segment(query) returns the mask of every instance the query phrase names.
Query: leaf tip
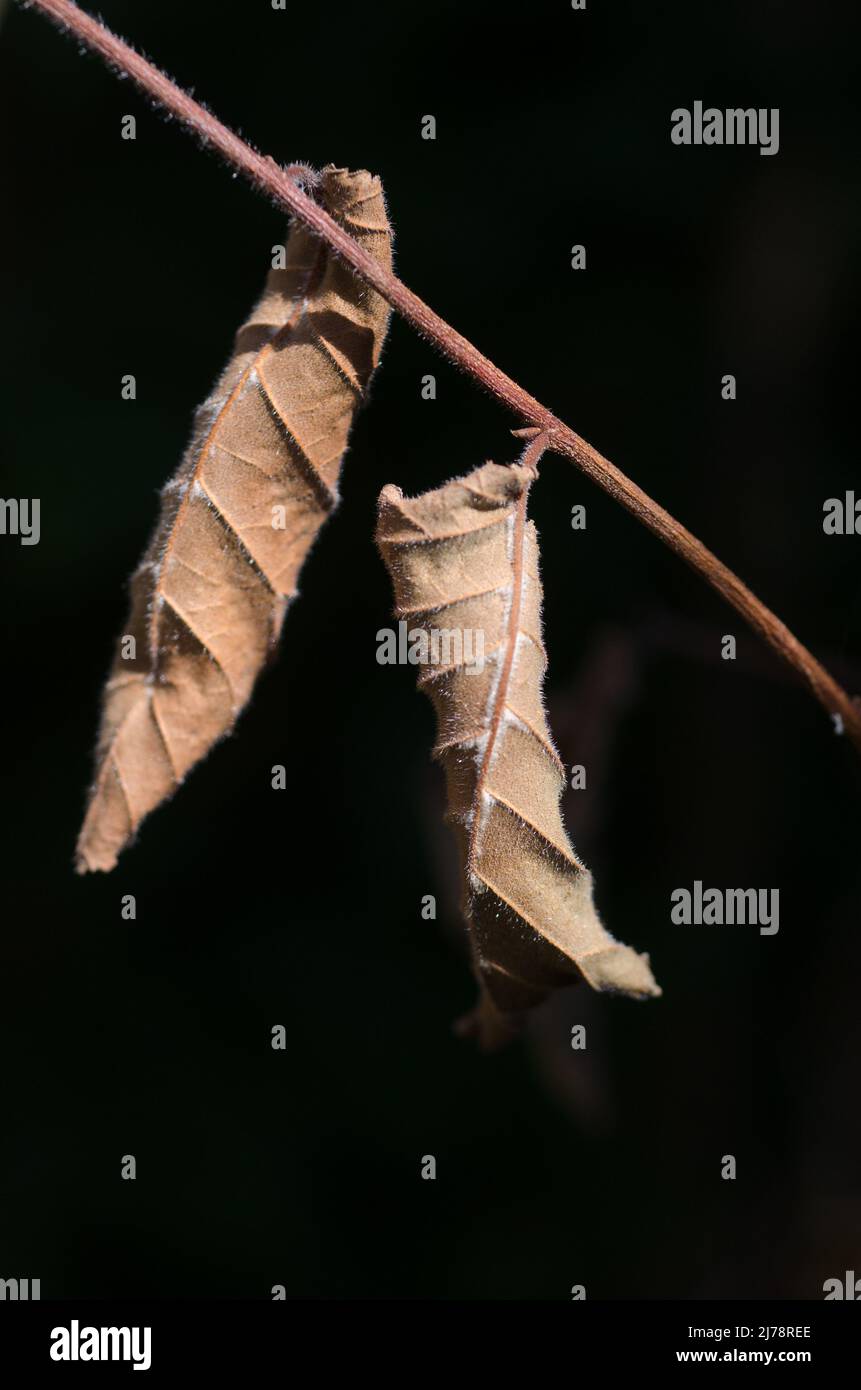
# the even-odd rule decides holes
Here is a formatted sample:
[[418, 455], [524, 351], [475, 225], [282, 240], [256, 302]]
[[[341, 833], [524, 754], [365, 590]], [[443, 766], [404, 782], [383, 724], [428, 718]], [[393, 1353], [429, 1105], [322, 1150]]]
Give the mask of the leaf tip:
[[587, 983], [597, 991], [620, 993], [639, 999], [661, 997], [662, 991], [653, 976], [648, 955], [638, 953], [628, 946], [614, 942], [604, 948], [579, 957], [576, 962]]
[[96, 872], [110, 872], [116, 865], [118, 861], [118, 850], [109, 849], [94, 850], [82, 834], [76, 847], [74, 862], [75, 872], [79, 875]]

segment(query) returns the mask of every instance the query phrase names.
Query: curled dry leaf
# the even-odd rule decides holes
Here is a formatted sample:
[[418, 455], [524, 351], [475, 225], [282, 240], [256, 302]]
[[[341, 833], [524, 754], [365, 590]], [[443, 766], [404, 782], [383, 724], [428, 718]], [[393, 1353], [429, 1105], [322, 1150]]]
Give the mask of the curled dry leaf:
[[[278, 636], [302, 564], [323, 521], [336, 504], [339, 473], [353, 416], [379, 358], [389, 318], [388, 305], [299, 225], [291, 227], [283, 267], [270, 271], [261, 299], [236, 338], [233, 355], [209, 399], [197, 410], [191, 442], [175, 478], [164, 488], [158, 527], [132, 583], [132, 609], [105, 691], [94, 784], [78, 845], [78, 870], [110, 869], [145, 815], [170, 795], [190, 768], [231, 728]], [[380, 180], [366, 173], [329, 168], [321, 173], [318, 196], [331, 215], [387, 268], [391, 266], [391, 238]]]
[[390, 484], [380, 495], [377, 540], [394, 585], [397, 617], [409, 623], [411, 648], [420, 660], [437, 652], [448, 664], [425, 666], [418, 681], [434, 703], [439, 730], [435, 754], [446, 773], [450, 820], [458, 835], [465, 877], [465, 909], [481, 1001], [463, 1030], [476, 1032], [484, 1045], [493, 1046], [509, 1033], [523, 1013], [553, 990], [582, 976], [593, 988], [642, 997], [659, 995], [647, 958], [611, 938], [594, 908], [592, 877], [577, 858], [562, 823], [560, 805], [565, 773], [551, 739], [541, 694], [546, 661], [541, 628], [541, 591], [536, 530], [526, 516], [527, 495], [535, 470], [523, 465], [505, 466], [488, 463], [468, 476], [411, 500]]

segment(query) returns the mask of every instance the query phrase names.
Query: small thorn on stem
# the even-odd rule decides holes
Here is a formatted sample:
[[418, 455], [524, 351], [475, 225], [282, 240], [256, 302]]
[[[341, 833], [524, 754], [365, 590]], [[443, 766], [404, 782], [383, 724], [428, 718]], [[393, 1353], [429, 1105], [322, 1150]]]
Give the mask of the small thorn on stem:
[[529, 440], [518, 461], [520, 466], [530, 470], [533, 476], [537, 478], [538, 464], [543, 454], [552, 443], [552, 434], [550, 430], [538, 428], [511, 432], [516, 435]]

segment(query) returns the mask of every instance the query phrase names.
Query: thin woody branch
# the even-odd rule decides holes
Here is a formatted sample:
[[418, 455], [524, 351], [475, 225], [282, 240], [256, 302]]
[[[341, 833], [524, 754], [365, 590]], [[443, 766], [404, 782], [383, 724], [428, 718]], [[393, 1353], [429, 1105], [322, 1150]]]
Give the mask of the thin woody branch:
[[194, 132], [203, 145], [217, 151], [250, 182], [319, 237], [440, 352], [522, 420], [548, 437], [548, 448], [568, 458], [699, 573], [800, 676], [814, 696], [839, 723], [861, 753], [861, 701], [851, 697], [781, 621], [714, 554], [622, 472], [480, 352], [388, 270], [380, 265], [298, 186], [299, 170], [282, 168], [269, 157], [262, 156], [121, 39], [69, 0], [27, 0], [28, 5], [42, 12], [101, 57], [117, 72], [130, 78], [150, 98]]

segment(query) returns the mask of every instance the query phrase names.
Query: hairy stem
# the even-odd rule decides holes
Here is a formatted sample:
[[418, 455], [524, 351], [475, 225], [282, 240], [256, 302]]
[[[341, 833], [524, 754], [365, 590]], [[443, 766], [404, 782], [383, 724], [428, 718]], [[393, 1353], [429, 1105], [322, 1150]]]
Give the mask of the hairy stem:
[[238, 172], [317, 235], [447, 358], [524, 421], [548, 437], [547, 447], [571, 460], [700, 574], [801, 677], [812, 693], [831, 715], [836, 715], [852, 742], [861, 753], [861, 700], [851, 698], [795, 636], [713, 553], [615, 466], [500, 369], [437, 314], [392, 273], [377, 264], [326, 212], [300, 189], [301, 169], [284, 169], [267, 156], [262, 156], [140, 54], [69, 0], [26, 0], [27, 5], [39, 10], [104, 59], [117, 72], [132, 79], [144, 93], [195, 133], [204, 145], [219, 152]]

